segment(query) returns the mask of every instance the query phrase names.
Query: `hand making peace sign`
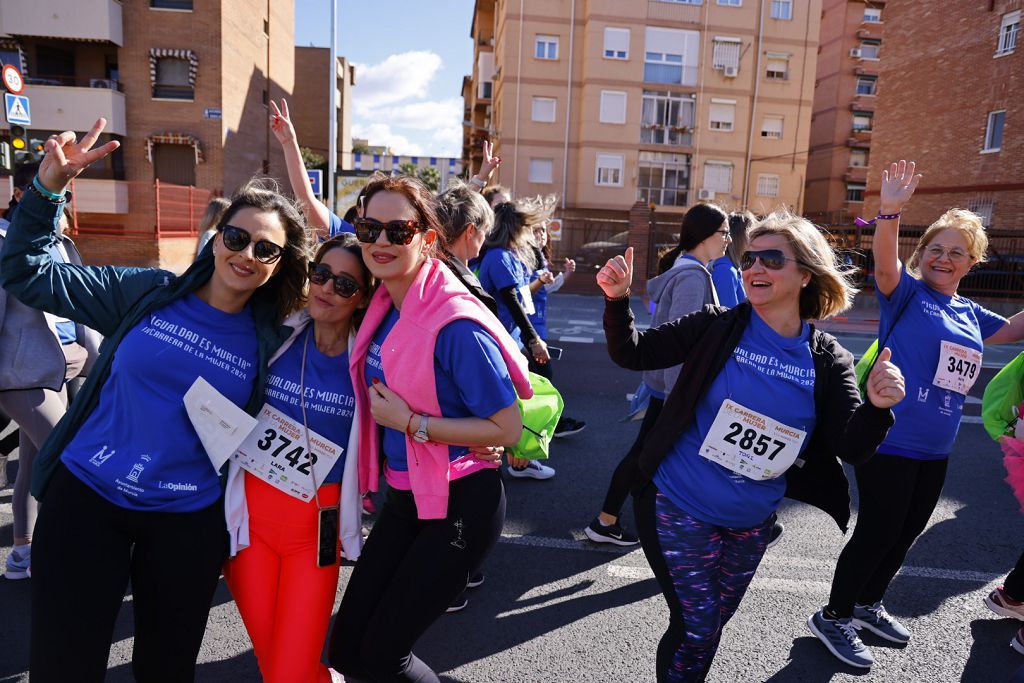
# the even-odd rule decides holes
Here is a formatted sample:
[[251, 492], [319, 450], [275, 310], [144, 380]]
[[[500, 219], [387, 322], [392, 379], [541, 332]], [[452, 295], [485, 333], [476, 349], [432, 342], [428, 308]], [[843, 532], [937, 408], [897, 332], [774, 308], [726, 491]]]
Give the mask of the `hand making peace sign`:
[[110, 154], [120, 146], [119, 141], [111, 141], [96, 149], [91, 149], [106, 125], [106, 120], [100, 117], [80, 142], [76, 140], [75, 132], [67, 131], [50, 137], [46, 142], [44, 148], [44, 157], [38, 172], [39, 181], [46, 190], [58, 194], [62, 194], [70, 182], [92, 164]]

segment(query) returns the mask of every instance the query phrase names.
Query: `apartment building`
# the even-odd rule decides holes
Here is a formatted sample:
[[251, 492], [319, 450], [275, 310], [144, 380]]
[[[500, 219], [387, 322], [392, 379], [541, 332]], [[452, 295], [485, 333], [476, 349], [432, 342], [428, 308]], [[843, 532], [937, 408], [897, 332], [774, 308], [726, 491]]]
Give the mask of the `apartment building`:
[[[928, 224], [950, 207], [965, 207], [980, 214], [993, 231], [1024, 228], [1024, 37], [1021, 33], [1022, 1], [1018, 0], [965, 0], [954, 3], [888, 3], [885, 9], [886, 32], [901, 37], [886, 44], [872, 135], [873, 153], [869, 167], [865, 213], [873, 216], [878, 206], [878, 177], [887, 162], [898, 158], [915, 159], [924, 178], [904, 214], [905, 224]], [[935, 36], [947, 36], [948, 40], [936, 41]]]
[[32, 110], [30, 137], [43, 140], [52, 133], [70, 129], [83, 134], [99, 115], [109, 120], [104, 139], [118, 139], [123, 146], [103, 163], [87, 170], [75, 184], [77, 238], [84, 256], [89, 262], [163, 266], [181, 270], [192, 260], [195, 222], [210, 195], [229, 195], [255, 172], [286, 177], [282, 154], [267, 125], [267, 99], [291, 95], [294, 78], [294, 9], [292, 1], [218, 0], [197, 3], [192, 0], [4, 0], [0, 5], [0, 60], [21, 65]]
[[879, 83], [879, 68], [882, 51], [882, 33], [887, 13], [885, 0], [824, 0], [823, 4], [813, 113], [810, 131], [810, 146], [807, 170], [805, 213], [824, 221], [845, 222], [862, 210], [872, 147], [872, 130]]
[[[432, 168], [437, 172], [439, 180], [439, 187], [444, 188], [450, 178], [462, 176], [464, 164], [463, 160], [452, 157], [402, 155], [394, 154], [389, 148], [360, 146], [370, 151], [353, 153], [353, 170], [365, 172], [381, 171], [388, 174], [399, 173], [402, 167], [412, 166], [418, 169]], [[360, 139], [356, 142], [365, 142]]]
[[[294, 93], [290, 100], [291, 118], [301, 145], [326, 158], [328, 154], [329, 140], [329, 122], [328, 93], [330, 48], [306, 47], [295, 47], [295, 74]], [[344, 56], [338, 56], [335, 72], [334, 99], [337, 115], [337, 169], [350, 171], [353, 167], [352, 144], [352, 89], [355, 84], [355, 67]]]
[[703, 199], [762, 212], [784, 205], [802, 210], [822, 0], [477, 0], [471, 30], [475, 49], [473, 75], [462, 85], [465, 99], [464, 149], [475, 170], [479, 163], [479, 142], [491, 138], [503, 160], [498, 179], [519, 194], [558, 193], [568, 208], [626, 209], [639, 199], [665, 210], [681, 210]]

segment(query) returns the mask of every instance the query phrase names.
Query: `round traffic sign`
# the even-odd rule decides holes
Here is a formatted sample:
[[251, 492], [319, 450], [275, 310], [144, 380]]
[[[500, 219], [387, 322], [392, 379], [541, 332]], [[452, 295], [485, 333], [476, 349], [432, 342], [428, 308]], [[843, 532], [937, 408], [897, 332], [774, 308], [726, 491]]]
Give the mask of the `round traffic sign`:
[[5, 86], [10, 92], [16, 95], [21, 93], [24, 86], [24, 82], [21, 73], [14, 65], [6, 64], [2, 70], [2, 79]]

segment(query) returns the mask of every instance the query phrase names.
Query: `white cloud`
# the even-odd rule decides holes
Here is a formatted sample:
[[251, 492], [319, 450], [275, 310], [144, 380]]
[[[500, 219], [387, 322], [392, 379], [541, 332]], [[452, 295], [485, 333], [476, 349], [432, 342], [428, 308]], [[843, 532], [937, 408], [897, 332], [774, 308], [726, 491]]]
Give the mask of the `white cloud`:
[[457, 157], [461, 156], [461, 151], [463, 132], [461, 124], [439, 128], [434, 134], [432, 140], [431, 148], [439, 150], [439, 156]]
[[425, 101], [377, 109], [370, 114], [376, 120], [382, 120], [393, 126], [418, 130], [435, 130], [442, 127], [460, 124], [463, 116], [463, 100], [459, 98], [451, 98], [446, 100], [434, 101]]
[[427, 96], [428, 86], [442, 66], [441, 56], [429, 51], [412, 51], [399, 54], [391, 55], [381, 62], [371, 65], [355, 64], [356, 84], [353, 89], [353, 103], [357, 113], [366, 114], [374, 108], [392, 104], [412, 98], [421, 98]]
[[423, 148], [419, 143], [413, 142], [407, 137], [391, 130], [390, 126], [384, 123], [376, 123], [366, 124], [354, 123], [352, 127], [353, 138], [367, 139], [372, 146], [383, 145], [390, 147], [396, 155], [424, 155]]

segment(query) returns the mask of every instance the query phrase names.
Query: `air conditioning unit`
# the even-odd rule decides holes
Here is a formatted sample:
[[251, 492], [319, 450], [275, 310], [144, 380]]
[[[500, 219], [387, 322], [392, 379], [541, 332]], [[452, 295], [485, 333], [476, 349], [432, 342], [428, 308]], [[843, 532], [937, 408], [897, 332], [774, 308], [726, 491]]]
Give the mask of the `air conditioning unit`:
[[738, 66], [732, 65], [723, 67], [723, 76], [727, 78], [734, 78], [738, 76]]
[[711, 189], [706, 188], [702, 188], [697, 191], [698, 200], [713, 200], [715, 196], [715, 191]]
[[116, 81], [111, 79], [92, 78], [89, 82], [89, 87], [93, 88], [116, 89]]
[[862, 55], [862, 50], [859, 48], [851, 48], [849, 52], [850, 57], [860, 59]]

